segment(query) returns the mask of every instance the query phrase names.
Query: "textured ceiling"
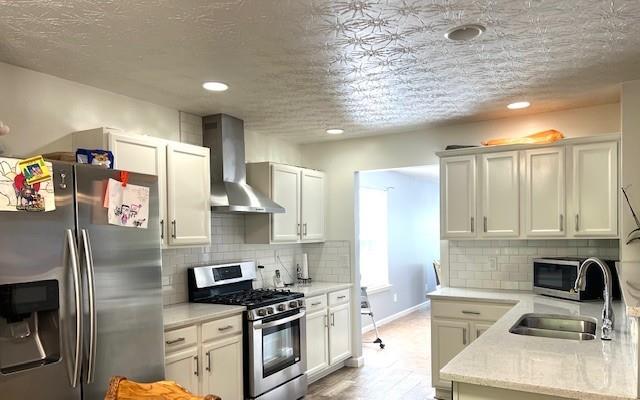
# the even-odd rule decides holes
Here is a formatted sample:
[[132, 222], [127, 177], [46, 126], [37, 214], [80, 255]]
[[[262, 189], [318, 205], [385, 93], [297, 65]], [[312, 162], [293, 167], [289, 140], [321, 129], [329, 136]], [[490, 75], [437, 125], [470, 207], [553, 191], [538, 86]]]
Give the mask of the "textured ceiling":
[[[307, 0], [155, 0], [141, 1], [89, 0], [0, 0], [0, 60], [201, 115], [223, 111], [245, 119], [247, 129], [300, 142], [327, 139], [324, 129], [334, 126], [344, 127], [347, 137], [402, 131], [431, 125], [506, 116], [505, 103], [526, 98], [534, 104], [527, 113], [617, 101], [616, 82], [640, 78], [640, 1], [636, 0]], [[453, 43], [442, 37], [449, 28], [464, 23], [481, 23], [487, 27], [485, 34], [471, 43]], [[228, 92], [215, 94], [202, 91], [200, 84], [206, 80], [221, 80], [232, 86]]]

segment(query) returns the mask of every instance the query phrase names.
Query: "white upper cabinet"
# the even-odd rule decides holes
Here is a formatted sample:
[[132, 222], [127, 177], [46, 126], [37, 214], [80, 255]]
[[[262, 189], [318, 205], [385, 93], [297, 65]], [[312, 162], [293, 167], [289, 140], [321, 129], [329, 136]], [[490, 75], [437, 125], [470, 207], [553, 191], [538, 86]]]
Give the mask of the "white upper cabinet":
[[166, 203], [166, 143], [160, 140], [148, 137], [117, 134], [111, 133], [108, 138], [110, 152], [111, 150], [114, 155], [114, 168], [123, 170], [157, 176], [158, 180], [159, 204], [160, 212], [161, 238], [164, 244], [166, 244], [168, 235], [166, 212], [167, 212]]
[[618, 199], [618, 142], [602, 142], [600, 143], [582, 144], [572, 146], [572, 162], [573, 166], [572, 181], [573, 186], [571, 203], [573, 220], [571, 224], [572, 231], [575, 236], [600, 237], [614, 237], [618, 235], [618, 215], [617, 211]]
[[272, 242], [294, 242], [298, 240], [301, 232], [300, 213], [300, 183], [301, 177], [299, 168], [279, 164], [275, 164], [271, 166], [272, 194], [271, 198], [278, 204], [286, 209], [286, 213], [272, 214]]
[[158, 176], [158, 186], [160, 214], [161, 238], [163, 247], [201, 245], [210, 243], [210, 211], [209, 148], [195, 146], [148, 136], [125, 134], [107, 127], [72, 133], [72, 145], [74, 150], [79, 148], [92, 149], [105, 149], [114, 153], [114, 168], [132, 172]]
[[302, 241], [317, 241], [325, 238], [324, 191], [325, 174], [320, 171], [303, 169], [301, 173], [302, 184], [301, 199], [302, 203], [301, 216], [302, 229], [301, 236]]
[[[550, 145], [509, 145], [490, 148], [484, 147], [440, 152], [440, 179], [441, 239], [530, 238], [618, 238], [619, 168], [618, 152], [619, 135], [608, 135], [599, 137], [567, 139]], [[476, 189], [479, 201], [476, 206]]]
[[524, 177], [524, 200], [525, 234], [529, 236], [565, 236], [566, 227], [565, 198], [565, 147], [548, 147], [544, 148], [523, 151], [525, 176]]
[[167, 147], [168, 211], [169, 229], [169, 243], [173, 245], [197, 245], [210, 243], [211, 220], [210, 215], [210, 149], [181, 143], [170, 143]]
[[321, 242], [325, 240], [325, 174], [320, 171], [275, 163], [262, 162], [247, 164], [247, 182], [258, 190], [267, 195], [274, 201], [285, 209], [285, 213], [246, 215], [245, 220], [245, 239], [247, 243], [257, 243], [261, 244], [284, 243]]
[[519, 154], [516, 150], [508, 152], [481, 154], [481, 168], [482, 216], [480, 231], [482, 236], [503, 237], [513, 237], [519, 235], [519, 158]]
[[476, 159], [475, 155], [441, 158], [441, 237], [446, 238], [462, 238], [475, 236], [476, 223], [475, 219], [476, 201]]

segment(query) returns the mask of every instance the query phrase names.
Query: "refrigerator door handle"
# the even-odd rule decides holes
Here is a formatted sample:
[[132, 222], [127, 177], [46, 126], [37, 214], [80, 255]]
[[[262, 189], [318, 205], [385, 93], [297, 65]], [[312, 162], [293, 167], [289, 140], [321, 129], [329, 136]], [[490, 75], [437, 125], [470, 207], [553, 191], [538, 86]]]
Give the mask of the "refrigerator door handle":
[[91, 243], [87, 229], [81, 229], [82, 237], [83, 251], [87, 268], [88, 299], [89, 311], [89, 318], [90, 322], [89, 327], [89, 349], [88, 360], [87, 383], [92, 383], [95, 375], [95, 362], [97, 339], [97, 329], [95, 297], [95, 276], [93, 258]]
[[70, 256], [73, 280], [76, 318], [76, 328], [75, 359], [73, 363], [73, 369], [71, 379], [71, 386], [74, 388], [78, 386], [80, 377], [82, 354], [82, 340], [83, 336], [82, 327], [82, 301], [80, 277], [78, 253], [74, 234], [71, 229], [67, 229], [66, 234], [67, 244]]

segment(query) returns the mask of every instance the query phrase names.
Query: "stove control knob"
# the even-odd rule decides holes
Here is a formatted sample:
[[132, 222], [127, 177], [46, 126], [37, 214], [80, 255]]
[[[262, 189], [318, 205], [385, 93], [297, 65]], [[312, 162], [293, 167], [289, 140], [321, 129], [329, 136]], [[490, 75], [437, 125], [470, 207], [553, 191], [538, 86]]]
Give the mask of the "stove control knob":
[[298, 300], [298, 306], [300, 307], [304, 307], [305, 303], [304, 300]]
[[274, 311], [273, 307], [267, 307], [267, 309], [266, 309], [268, 314], [270, 315], [274, 313]]
[[298, 306], [298, 302], [296, 301], [291, 301], [289, 304], [289, 308], [297, 308]]
[[285, 311], [286, 307], [285, 304], [280, 304], [277, 306], [277, 310], [280, 311]]
[[257, 311], [257, 315], [261, 317], [262, 317], [266, 316], [267, 312], [267, 310], [265, 309], [258, 309]]

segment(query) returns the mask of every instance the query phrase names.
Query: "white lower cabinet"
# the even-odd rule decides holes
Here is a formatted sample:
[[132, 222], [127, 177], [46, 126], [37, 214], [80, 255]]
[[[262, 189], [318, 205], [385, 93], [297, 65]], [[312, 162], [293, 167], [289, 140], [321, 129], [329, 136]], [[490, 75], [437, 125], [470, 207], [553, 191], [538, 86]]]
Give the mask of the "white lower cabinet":
[[244, 395], [243, 382], [243, 353], [242, 330], [242, 315], [207, 321], [202, 323], [165, 331], [165, 379], [174, 381], [195, 395], [214, 394], [226, 400], [242, 400]]
[[306, 321], [307, 325], [307, 374], [309, 382], [313, 382], [339, 367], [340, 363], [351, 357], [352, 353], [351, 342], [351, 314], [350, 289], [340, 290], [306, 299], [307, 311]]
[[198, 348], [194, 346], [186, 349], [167, 354], [165, 358], [165, 376], [167, 380], [175, 381], [191, 393], [199, 393], [199, 365]]
[[204, 344], [202, 361], [204, 366], [203, 379], [203, 390], [202, 394], [214, 394], [222, 398], [232, 400], [234, 399], [241, 400], [243, 391], [243, 364], [242, 335], [238, 335], [228, 339], [224, 339]]
[[306, 315], [307, 328], [307, 374], [312, 375], [323, 370], [329, 366], [329, 347], [328, 327], [327, 322], [328, 318], [326, 310]]
[[451, 381], [440, 378], [440, 370], [459, 353], [491, 327], [500, 317], [510, 309], [512, 305], [487, 302], [431, 299], [432, 316], [431, 327], [432, 384], [436, 389], [436, 399], [451, 399]]
[[465, 321], [438, 319], [433, 318], [432, 321], [432, 354], [431, 354], [434, 373], [432, 379], [433, 385], [437, 387], [446, 387], [450, 386], [450, 382], [440, 378], [439, 371], [442, 368], [454, 357], [466, 347], [469, 342], [469, 324]]
[[329, 326], [329, 344], [330, 364], [334, 364], [344, 360], [351, 356], [351, 345], [350, 328], [351, 324], [350, 311], [350, 304], [346, 303], [329, 309], [329, 317], [330, 321]]

